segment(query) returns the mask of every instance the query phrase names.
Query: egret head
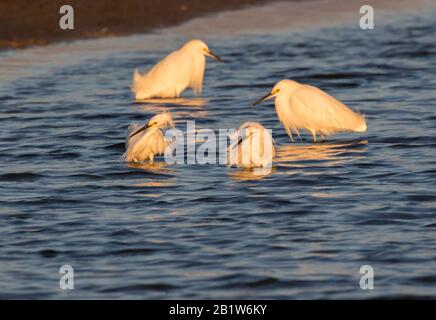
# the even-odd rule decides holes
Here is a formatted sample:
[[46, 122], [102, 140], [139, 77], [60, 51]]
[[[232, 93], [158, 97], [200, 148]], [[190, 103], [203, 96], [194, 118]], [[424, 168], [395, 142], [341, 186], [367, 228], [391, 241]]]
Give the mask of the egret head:
[[175, 127], [171, 114], [168, 112], [163, 112], [161, 113], [156, 115], [151, 118], [146, 125], [142, 127], [138, 130], [130, 135], [130, 138], [142, 132], [147, 129], [152, 128], [157, 128], [162, 129], [170, 127], [175, 128]]
[[276, 83], [272, 89], [269, 93], [262, 97], [253, 104], [254, 105], [260, 104], [262, 102], [272, 98], [280, 94], [290, 94], [300, 85], [296, 82], [292, 80], [285, 79]]
[[238, 141], [237, 144], [235, 144], [233, 148], [235, 148], [239, 146], [243, 141], [244, 140], [250, 138], [255, 139], [260, 135], [262, 130], [266, 130], [263, 126], [258, 123], [254, 122], [247, 122], [243, 124], [242, 124], [236, 132], [236, 135], [232, 138], [238, 137]]
[[188, 42], [182, 47], [183, 50], [187, 50], [197, 54], [199, 53], [206, 56], [214, 58], [217, 61], [221, 61], [221, 58], [213, 53], [210, 49], [209, 51], [208, 45], [204, 42], [200, 40], [192, 40]]
[[244, 135], [247, 137], [249, 137], [254, 136], [258, 134], [263, 130], [265, 130], [265, 129], [260, 123], [254, 122], [244, 122], [246, 123], [242, 124], [240, 128], [244, 131]]

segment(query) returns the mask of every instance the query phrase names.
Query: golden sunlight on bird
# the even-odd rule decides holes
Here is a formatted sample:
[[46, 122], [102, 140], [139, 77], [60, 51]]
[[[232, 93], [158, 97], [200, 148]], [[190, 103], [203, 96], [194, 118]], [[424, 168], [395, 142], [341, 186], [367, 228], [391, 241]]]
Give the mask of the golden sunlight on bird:
[[207, 44], [200, 40], [191, 40], [178, 50], [171, 53], [149, 70], [146, 74], [142, 75], [135, 69], [133, 76], [132, 91], [135, 95], [135, 99], [140, 100], [152, 98], [178, 98], [182, 92], [189, 87], [197, 94], [201, 94], [206, 62], [206, 56], [211, 57], [218, 61], [222, 61], [219, 57], [210, 51]]
[[230, 136], [231, 143], [227, 150], [228, 164], [246, 168], [271, 167], [272, 161], [275, 156], [274, 142], [270, 132], [263, 127], [260, 123], [254, 122], [245, 122], [232, 134]]
[[139, 124], [132, 124], [129, 128], [129, 132], [126, 141], [126, 151], [124, 155], [125, 160], [129, 162], [147, 161], [148, 159], [152, 164], [155, 156], [164, 154], [165, 150], [169, 143], [165, 138], [162, 130], [170, 127], [174, 128], [175, 126], [171, 114], [168, 112], [163, 112], [152, 117], [147, 124], [141, 127]]
[[299, 129], [309, 130], [315, 143], [319, 134], [324, 141], [326, 136], [342, 132], [365, 132], [367, 127], [364, 115], [354, 111], [330, 95], [316, 87], [302, 84], [292, 80], [280, 80], [269, 93], [253, 104], [256, 105], [268, 99], [275, 97], [275, 107], [277, 115], [287, 132], [293, 143], [293, 133], [297, 134], [301, 139]]

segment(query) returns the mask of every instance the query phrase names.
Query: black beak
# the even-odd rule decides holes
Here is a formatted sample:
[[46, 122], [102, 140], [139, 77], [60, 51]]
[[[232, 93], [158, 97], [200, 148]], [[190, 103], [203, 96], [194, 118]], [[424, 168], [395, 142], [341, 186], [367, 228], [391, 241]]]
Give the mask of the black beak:
[[208, 55], [215, 59], [216, 61], [220, 62], [222, 61], [220, 57], [219, 56], [214, 54], [212, 51], [208, 51], [208, 53], [207, 51]]
[[252, 133], [249, 134], [249, 135], [244, 138], [240, 137], [239, 138], [238, 143], [235, 145], [234, 145], [232, 149], [236, 148], [237, 147], [246, 139], [251, 137], [252, 135]]
[[152, 126], [149, 124], [148, 124], [142, 127], [138, 130], [130, 135], [130, 139], [131, 138], [136, 135], [142, 132]]
[[268, 99], [274, 96], [274, 93], [270, 93], [272, 92], [269, 93], [262, 97], [254, 103], [253, 102], [253, 106], [255, 106]]
[[243, 140], [240, 136], [239, 139], [238, 143], [234, 145], [232, 149], [233, 149], [237, 148], [242, 142]]

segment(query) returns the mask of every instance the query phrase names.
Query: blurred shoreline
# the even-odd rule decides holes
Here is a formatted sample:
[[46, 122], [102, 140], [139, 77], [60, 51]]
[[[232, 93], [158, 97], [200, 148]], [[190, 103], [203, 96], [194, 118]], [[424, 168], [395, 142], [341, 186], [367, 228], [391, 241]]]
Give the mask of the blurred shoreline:
[[[193, 18], [223, 11], [239, 9], [249, 6], [263, 4], [278, 0], [228, 0], [224, 1], [218, 0], [145, 0], [100, 0], [96, 1], [72, 0], [67, 3], [63, 0], [37, 0], [33, 1], [19, 0], [5, 0], [0, 2], [0, 20], [2, 24], [0, 31], [0, 49], [15, 49], [38, 45], [44, 45], [58, 42], [114, 36], [122, 36], [148, 32], [155, 29], [177, 25]], [[59, 11], [60, 7], [65, 4], [73, 6], [75, 30], [60, 30], [59, 21], [62, 15]]]
[[434, 0], [228, 0], [224, 1], [218, 0], [145, 0], [101, 0], [97, 1], [73, 0], [68, 3], [74, 7], [74, 30], [61, 30], [59, 26], [60, 13], [59, 8], [65, 4], [65, 0], [36, 0], [28, 3], [24, 0], [2, 0], [0, 4], [0, 20], [2, 24], [0, 31], [0, 51], [69, 42], [77, 40], [98, 39], [134, 35], [159, 34], [163, 32], [182, 34], [189, 37], [220, 35], [233, 35], [239, 33], [265, 33], [279, 29], [289, 29], [314, 28], [351, 22], [357, 26], [360, 18], [359, 8], [363, 5], [370, 5], [374, 8], [376, 25], [392, 15], [422, 11], [436, 7]]
[[[436, 3], [432, 0], [297, 0], [288, 1], [278, 0], [262, 0], [241, 8], [228, 10], [195, 16], [187, 20], [172, 26], [156, 28], [141, 32], [131, 32], [124, 35], [112, 36], [108, 34], [86, 38], [54, 39], [46, 45], [37, 45], [28, 43], [19, 50], [0, 50], [0, 85], [18, 78], [43, 73], [54, 67], [77, 63], [86, 59], [94, 58], [99, 59], [114, 52], [119, 52], [148, 51], [159, 51], [166, 52], [172, 50], [189, 39], [196, 38], [202, 39], [213, 45], [218, 39], [252, 35], [264, 35], [269, 36], [276, 32], [284, 33], [306, 31], [329, 27], [342, 28], [354, 28], [359, 35], [361, 30], [358, 23], [360, 18], [359, 9], [362, 4], [369, 4], [373, 6], [375, 11], [375, 30], [370, 32], [376, 32], [382, 25], [411, 15], [416, 16], [436, 13]], [[0, 27], [0, 33], [5, 31]]]

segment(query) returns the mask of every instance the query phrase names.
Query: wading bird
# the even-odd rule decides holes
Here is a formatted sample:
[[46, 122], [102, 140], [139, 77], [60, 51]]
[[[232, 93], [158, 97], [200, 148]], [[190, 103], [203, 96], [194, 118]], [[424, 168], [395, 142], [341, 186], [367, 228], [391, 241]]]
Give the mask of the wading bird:
[[299, 129], [304, 129], [312, 133], [313, 141], [317, 142], [317, 133], [324, 140], [326, 136], [341, 132], [365, 132], [367, 127], [364, 115], [355, 112], [339, 101], [325, 92], [313, 86], [301, 84], [292, 80], [280, 80], [269, 93], [253, 104], [256, 105], [275, 96], [275, 107], [278, 118], [286, 130], [293, 143], [293, 138], [292, 133], [296, 133], [300, 138]]
[[146, 74], [141, 75], [136, 69], [133, 76], [133, 83], [131, 88], [137, 100], [153, 98], [176, 98], [188, 87], [192, 89], [195, 94], [200, 94], [202, 90], [202, 86], [206, 62], [206, 56], [211, 57], [218, 61], [221, 61], [220, 57], [211, 52], [206, 43], [200, 40], [191, 40], [178, 50], [171, 53], [149, 70]]
[[171, 114], [168, 112], [163, 112], [152, 117], [145, 126], [141, 126], [138, 124], [132, 124], [129, 128], [129, 133], [126, 140], [126, 151], [124, 155], [125, 160], [129, 162], [149, 161], [152, 163], [155, 155], [162, 155], [169, 143], [165, 139], [162, 130], [171, 127], [175, 127]]
[[228, 165], [233, 166], [233, 165], [246, 168], [271, 167], [272, 161], [275, 156], [274, 142], [270, 132], [265, 129], [260, 123], [254, 122], [244, 122], [230, 137], [231, 142], [227, 151]]

